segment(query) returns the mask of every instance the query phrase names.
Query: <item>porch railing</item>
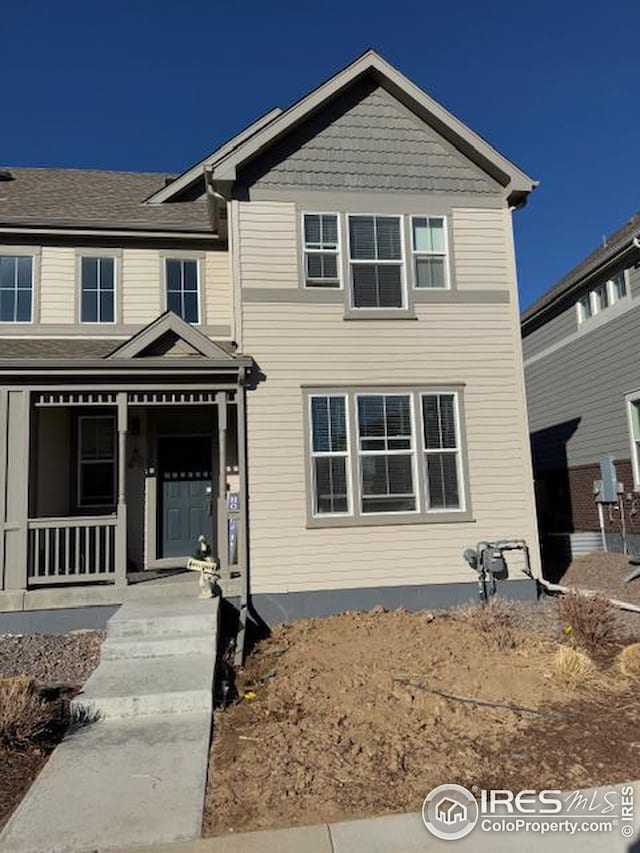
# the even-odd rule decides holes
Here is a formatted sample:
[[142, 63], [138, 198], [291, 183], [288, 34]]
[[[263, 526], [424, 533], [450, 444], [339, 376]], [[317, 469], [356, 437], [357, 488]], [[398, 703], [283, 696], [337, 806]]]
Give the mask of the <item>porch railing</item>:
[[78, 583], [102, 581], [114, 582], [116, 571], [116, 539], [117, 515], [95, 517], [47, 518], [29, 519], [28, 524], [28, 585], [33, 586], [51, 584]]

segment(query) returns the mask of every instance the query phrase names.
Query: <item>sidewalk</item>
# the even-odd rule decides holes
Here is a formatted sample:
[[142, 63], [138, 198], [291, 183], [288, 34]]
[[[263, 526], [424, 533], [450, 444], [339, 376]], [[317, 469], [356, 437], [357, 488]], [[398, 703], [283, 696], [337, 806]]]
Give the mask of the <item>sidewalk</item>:
[[[635, 801], [634, 825], [637, 833], [630, 839], [623, 838], [618, 827], [609, 832], [579, 832], [572, 836], [556, 833], [541, 834], [533, 832], [502, 833], [482, 831], [478, 826], [467, 838], [455, 842], [436, 839], [426, 829], [419, 814], [404, 814], [304, 827], [229, 835], [183, 843], [131, 849], [125, 853], [446, 853], [514, 853], [538, 853], [541, 849], [548, 853], [638, 853], [640, 849], [640, 783], [634, 783]], [[597, 789], [600, 794], [609, 790], [619, 790], [621, 786]], [[588, 797], [594, 792], [586, 791]]]

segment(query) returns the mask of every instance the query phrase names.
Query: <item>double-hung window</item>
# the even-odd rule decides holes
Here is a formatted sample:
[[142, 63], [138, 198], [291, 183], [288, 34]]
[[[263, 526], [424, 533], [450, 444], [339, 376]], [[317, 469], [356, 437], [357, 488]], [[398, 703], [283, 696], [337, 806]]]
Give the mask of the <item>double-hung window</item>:
[[310, 396], [312, 473], [313, 491], [313, 515], [334, 514], [345, 514], [349, 512], [348, 434], [347, 429], [346, 398], [340, 395], [318, 396]]
[[197, 259], [181, 259], [165, 258], [166, 284], [166, 299], [167, 309], [175, 313], [187, 322], [195, 324], [200, 323], [199, 284], [199, 263]]
[[367, 395], [357, 395], [358, 445], [362, 513], [411, 512], [416, 511], [416, 499], [413, 474], [414, 444], [410, 395]]
[[32, 322], [33, 308], [33, 257], [29, 255], [0, 255], [0, 322], [7, 323], [27, 323]]
[[110, 415], [97, 415], [95, 416], [80, 416], [78, 420], [78, 506], [83, 507], [112, 507], [115, 503], [116, 481], [116, 439], [115, 418]]
[[305, 287], [316, 287], [339, 288], [341, 284], [339, 267], [340, 263], [339, 225], [337, 214], [305, 213], [303, 217], [304, 265]]
[[309, 436], [308, 474], [310, 526], [361, 524], [437, 522], [471, 519], [464, 456], [464, 433], [460, 391], [453, 388], [432, 390], [427, 387], [391, 389], [320, 390], [308, 392], [307, 409]]
[[448, 288], [447, 240], [444, 216], [414, 216], [411, 221], [412, 231], [412, 244], [414, 284], [416, 288]]
[[349, 262], [351, 285], [351, 304], [354, 309], [399, 309], [407, 307], [404, 280], [402, 241], [402, 222], [400, 216], [350, 215], [348, 219], [349, 229]]
[[452, 393], [421, 394], [425, 460], [427, 506], [428, 510], [443, 510], [460, 509], [462, 505], [460, 483], [460, 454], [457, 403], [456, 395]]
[[80, 319], [82, 323], [115, 323], [115, 261], [113, 257], [81, 257], [80, 262], [81, 289], [80, 300]]

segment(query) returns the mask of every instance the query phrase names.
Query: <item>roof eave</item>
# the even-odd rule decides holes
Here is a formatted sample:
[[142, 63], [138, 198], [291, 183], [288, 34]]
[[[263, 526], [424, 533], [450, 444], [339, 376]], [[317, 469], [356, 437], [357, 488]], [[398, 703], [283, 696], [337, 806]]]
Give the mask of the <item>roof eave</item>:
[[328, 100], [337, 96], [361, 77], [370, 74], [410, 108], [442, 134], [464, 154], [475, 162], [516, 197], [530, 193], [539, 184], [500, 153], [374, 51], [367, 51], [364, 55], [336, 74], [286, 110], [261, 130], [210, 164], [213, 180], [236, 181], [239, 167], [261, 154], [278, 140], [308, 118]]

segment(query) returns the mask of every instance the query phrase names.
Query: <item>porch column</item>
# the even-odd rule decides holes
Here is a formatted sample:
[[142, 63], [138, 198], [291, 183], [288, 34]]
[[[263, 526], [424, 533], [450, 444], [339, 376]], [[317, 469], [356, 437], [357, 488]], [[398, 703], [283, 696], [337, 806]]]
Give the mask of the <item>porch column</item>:
[[29, 480], [32, 475], [30, 445], [31, 395], [27, 389], [12, 388], [0, 391], [0, 428], [3, 438], [2, 452], [0, 456], [0, 478], [3, 486], [0, 496], [0, 519], [2, 526], [0, 541], [0, 590], [11, 591], [22, 590], [27, 588]]
[[118, 463], [117, 494], [118, 492], [115, 555], [115, 585], [126, 585], [127, 581], [127, 517], [126, 494], [126, 443], [128, 427], [128, 396], [126, 392], [118, 392], [117, 398]]
[[227, 392], [217, 392], [216, 397], [218, 420], [218, 488], [217, 511], [217, 527], [218, 557], [220, 561], [220, 569], [228, 569], [228, 531], [226, 473], [227, 423]]

